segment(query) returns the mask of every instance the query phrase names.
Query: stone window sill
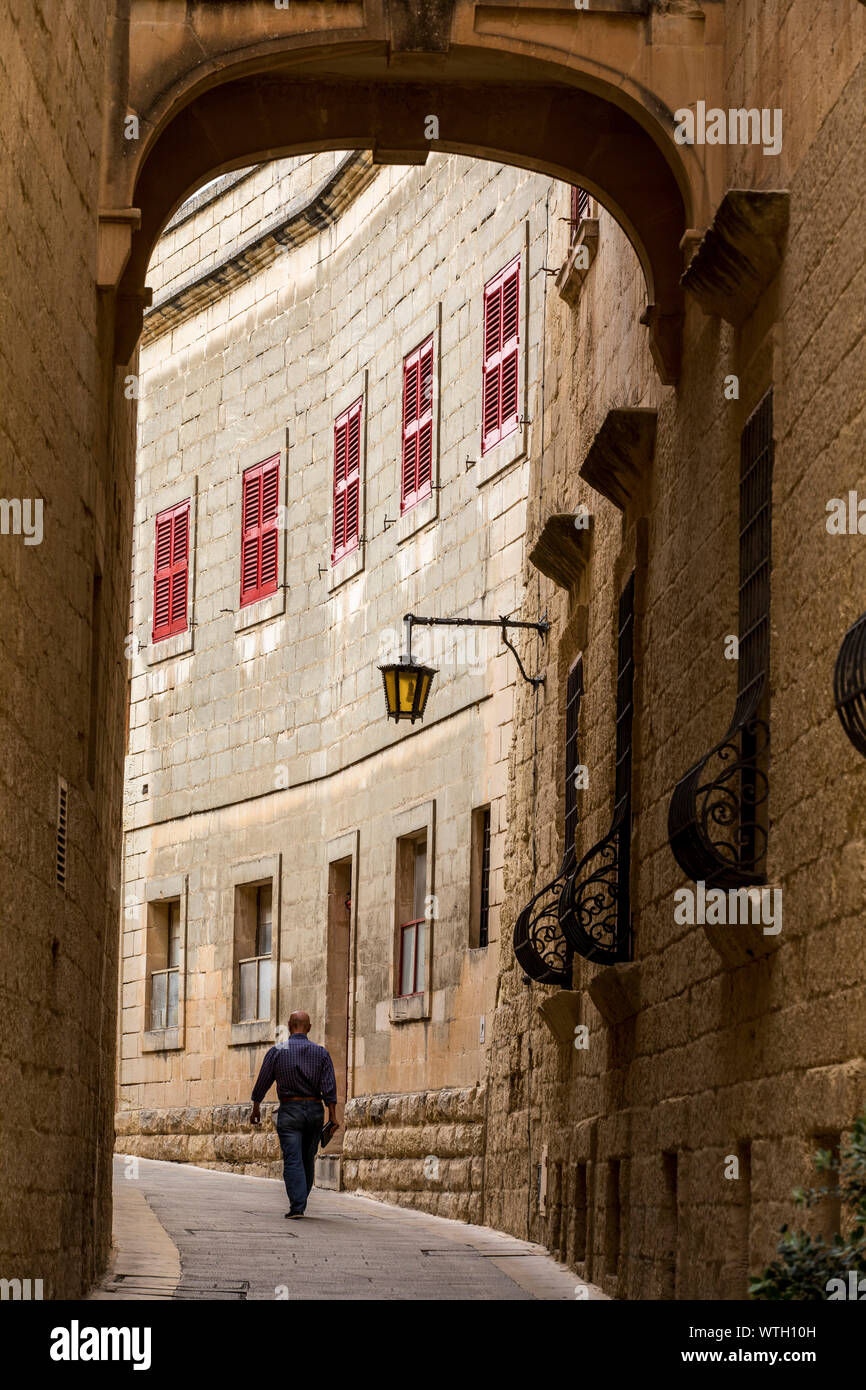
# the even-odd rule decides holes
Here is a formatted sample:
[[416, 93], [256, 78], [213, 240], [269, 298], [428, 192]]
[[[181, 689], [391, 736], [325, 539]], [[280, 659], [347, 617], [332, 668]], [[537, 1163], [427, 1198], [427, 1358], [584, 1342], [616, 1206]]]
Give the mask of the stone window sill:
[[178, 633], [171, 637], [149, 644], [144, 653], [145, 663], [149, 666], [176, 658], [193, 650], [194, 642], [194, 629], [191, 625], [186, 631]]
[[285, 613], [285, 587], [283, 586], [274, 593], [253, 603], [240, 608], [235, 615], [234, 626], [236, 632], [244, 631], [256, 625], [270, 620]]
[[184, 1044], [182, 1040], [181, 1029], [177, 1027], [145, 1031], [142, 1036], [141, 1053], [150, 1053], [179, 1050], [183, 1050]]
[[527, 440], [528, 427], [525, 419], [515, 431], [490, 449], [486, 454], [480, 454], [476, 467], [476, 481], [478, 487], [484, 486], [506, 470], [526, 457], [528, 445]]
[[594, 259], [597, 251], [599, 232], [598, 218], [584, 218], [581, 222], [565, 263], [559, 271], [555, 283], [561, 298], [572, 307], [577, 303], [583, 282]]
[[429, 991], [408, 996], [395, 996], [392, 1000], [390, 1015], [391, 1024], [397, 1024], [430, 1018], [430, 998]]
[[429, 496], [416, 503], [398, 519], [398, 529], [397, 538], [398, 544], [402, 544], [424, 527], [437, 519], [438, 513], [438, 489], [434, 489]]
[[229, 1046], [258, 1046], [265, 1043], [274, 1044], [276, 1033], [274, 1024], [272, 1020], [258, 1020], [254, 1021], [232, 1024]]
[[355, 577], [363, 571], [365, 563], [364, 558], [364, 546], [363, 541], [357, 548], [332, 565], [330, 573], [329, 593], [333, 593], [344, 584]]

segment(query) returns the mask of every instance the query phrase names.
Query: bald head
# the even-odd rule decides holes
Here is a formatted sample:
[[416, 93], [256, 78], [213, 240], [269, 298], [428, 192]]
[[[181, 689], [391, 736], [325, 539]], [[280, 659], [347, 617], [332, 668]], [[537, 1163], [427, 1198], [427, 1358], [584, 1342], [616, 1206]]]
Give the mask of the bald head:
[[309, 1014], [303, 1011], [293, 1011], [289, 1018], [288, 1025], [290, 1034], [303, 1033], [305, 1034], [309, 1032], [311, 1027], [311, 1020]]

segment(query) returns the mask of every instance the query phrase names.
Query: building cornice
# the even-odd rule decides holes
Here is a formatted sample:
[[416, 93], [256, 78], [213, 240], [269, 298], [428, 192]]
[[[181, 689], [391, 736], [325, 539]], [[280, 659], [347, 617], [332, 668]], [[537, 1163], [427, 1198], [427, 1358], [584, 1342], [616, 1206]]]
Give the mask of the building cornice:
[[142, 345], [146, 345], [205, 307], [214, 299], [241, 285], [251, 273], [265, 268], [283, 251], [300, 245], [335, 222], [356, 197], [372, 182], [378, 171], [369, 151], [349, 151], [313, 192], [299, 196], [247, 241], [206, 269], [195, 273], [170, 292], [156, 300], [144, 317]]

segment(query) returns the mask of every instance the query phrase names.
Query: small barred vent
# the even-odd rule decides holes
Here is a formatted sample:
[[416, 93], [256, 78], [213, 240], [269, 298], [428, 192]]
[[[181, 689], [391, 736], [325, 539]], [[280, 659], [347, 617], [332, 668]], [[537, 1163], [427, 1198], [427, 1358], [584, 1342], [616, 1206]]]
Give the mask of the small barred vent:
[[56, 880], [58, 885], [65, 888], [67, 875], [67, 852], [68, 786], [64, 779], [58, 778], [58, 802], [56, 836]]

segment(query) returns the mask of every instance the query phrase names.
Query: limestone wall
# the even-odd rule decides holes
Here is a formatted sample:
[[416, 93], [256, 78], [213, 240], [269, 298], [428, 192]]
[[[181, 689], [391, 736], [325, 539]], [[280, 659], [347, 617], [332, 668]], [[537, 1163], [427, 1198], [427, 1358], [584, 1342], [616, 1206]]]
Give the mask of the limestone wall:
[[[104, 101], [107, 3], [43, 3], [5, 5], [0, 20], [0, 454], [0, 498], [42, 507], [41, 523], [28, 540], [4, 519], [0, 543], [0, 686], [3, 711], [0, 869], [3, 972], [0, 987], [0, 1086], [4, 1098], [0, 1136], [0, 1276], [42, 1280], [46, 1299], [77, 1297], [105, 1262], [110, 1236], [111, 1108], [114, 1068], [120, 804], [132, 471], [133, 433], [110, 367], [110, 307], [97, 295], [95, 222]], [[56, 879], [59, 779], [68, 787], [65, 885]]]
[[[730, 146], [728, 186], [790, 190], [790, 226], [780, 271], [739, 331], [688, 302], [683, 373], [677, 391], [658, 386], [635, 317], [645, 290], [636, 260], [621, 234], [602, 213], [597, 253], [574, 310], [549, 296], [544, 471], [534, 473], [529, 549], [548, 515], [586, 505], [593, 514], [590, 568], [571, 596], [527, 566], [527, 617], [548, 606], [555, 620], [543, 697], [519, 691], [510, 779], [501, 983], [490, 1075], [486, 1220], [544, 1241], [616, 1297], [742, 1298], [747, 1278], [773, 1256], [779, 1226], [793, 1217], [790, 1189], [812, 1177], [808, 1158], [822, 1136], [842, 1134], [866, 1102], [866, 983], [860, 939], [864, 907], [864, 764], [844, 736], [833, 706], [833, 666], [845, 629], [864, 609], [862, 538], [828, 535], [826, 502], [866, 484], [860, 443], [866, 396], [866, 239], [856, 209], [863, 199], [866, 157], [855, 135], [864, 119], [864, 11], [859, 5], [823, 11], [801, 4], [727, 5], [729, 103], [783, 109], [784, 145], [778, 159]], [[701, 927], [675, 924], [673, 894], [686, 882], [666, 839], [672, 789], [688, 767], [724, 735], [734, 709], [737, 669], [724, 655], [726, 635], [737, 631], [739, 435], [748, 416], [770, 385], [775, 399], [770, 685], [771, 742], [768, 883], [782, 889], [784, 913], [778, 949], [750, 964], [726, 965]], [[519, 909], [558, 869], [563, 852], [564, 673], [582, 650], [585, 682], [578, 746], [590, 780], [580, 797], [577, 854], [585, 854], [610, 826], [613, 788], [616, 602], [634, 562], [638, 582], [631, 890], [635, 965], [628, 968], [638, 1009], [619, 1023], [608, 1022], [587, 992], [604, 968], [576, 960], [577, 1023], [589, 1029], [587, 1050], [554, 1040], [535, 1008], [553, 989], [523, 981], [507, 939]], [[578, 471], [609, 408], [639, 405], [658, 409], [655, 455], [623, 515], [579, 478]], [[729, 373], [740, 381], [737, 400], [723, 393]], [[724, 1177], [732, 1154], [739, 1161], [739, 1179]], [[540, 1164], [546, 1197], [537, 1201]]]
[[346, 1119], [349, 1130], [343, 1151], [342, 1186], [398, 1205], [416, 1207], [436, 1215], [477, 1223], [484, 1219], [483, 1189], [486, 1105], [486, 1085], [482, 1082], [472, 1087], [390, 1096], [362, 1096], [348, 1103]]

